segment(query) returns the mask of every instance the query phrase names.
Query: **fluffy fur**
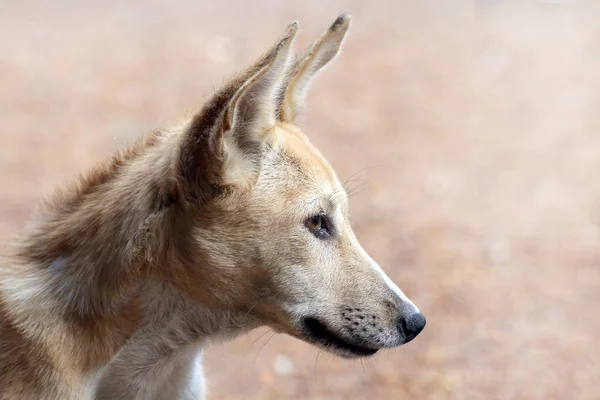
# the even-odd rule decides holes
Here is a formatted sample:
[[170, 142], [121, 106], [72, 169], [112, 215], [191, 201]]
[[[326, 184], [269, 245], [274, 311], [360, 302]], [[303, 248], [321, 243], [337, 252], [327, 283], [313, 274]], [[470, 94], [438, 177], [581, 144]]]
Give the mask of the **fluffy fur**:
[[216, 93], [196, 115], [172, 129], [151, 134], [82, 177], [76, 184], [55, 193], [0, 259], [0, 400], [151, 399], [200, 399], [206, 394], [201, 361], [202, 349], [209, 339], [233, 337], [263, 324], [346, 357], [372, 354], [381, 347], [392, 347], [411, 340], [410, 319], [419, 312], [360, 246], [347, 220], [347, 195], [328, 163], [293, 123], [312, 79], [338, 52], [351, 21], [345, 13], [302, 56], [293, 57], [291, 50], [298, 23], [290, 24], [283, 36], [262, 58]]

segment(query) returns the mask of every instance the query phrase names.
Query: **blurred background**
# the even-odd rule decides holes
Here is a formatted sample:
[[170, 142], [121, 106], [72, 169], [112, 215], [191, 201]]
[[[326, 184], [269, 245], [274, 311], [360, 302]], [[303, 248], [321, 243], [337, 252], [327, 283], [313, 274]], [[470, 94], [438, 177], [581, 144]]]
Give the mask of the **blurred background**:
[[353, 26], [341, 56], [317, 80], [309, 97], [310, 109], [301, 126], [337, 170], [341, 179], [356, 178], [357, 193], [351, 199], [351, 215], [357, 235], [366, 249], [428, 317], [427, 329], [412, 343], [362, 362], [338, 359], [291, 338], [260, 329], [229, 344], [210, 347], [206, 359], [211, 399], [600, 399], [600, 99], [600, 1], [423, 0], [419, 1], [298, 1], [108, 0], [0, 1], [0, 6], [0, 243], [4, 243], [23, 226], [36, 205], [57, 184], [70, 180], [134, 137], [197, 110], [214, 89], [269, 47], [291, 20], [301, 21], [298, 50], [313, 41], [343, 10], [353, 12]]

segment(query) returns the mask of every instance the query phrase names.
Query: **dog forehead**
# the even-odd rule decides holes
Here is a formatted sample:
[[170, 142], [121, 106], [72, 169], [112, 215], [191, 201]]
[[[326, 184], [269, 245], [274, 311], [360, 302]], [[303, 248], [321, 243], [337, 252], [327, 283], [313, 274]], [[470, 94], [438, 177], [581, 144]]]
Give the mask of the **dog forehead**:
[[279, 169], [284, 175], [288, 182], [292, 177], [297, 184], [307, 184], [318, 187], [318, 189], [326, 194], [339, 186], [339, 182], [333, 169], [319, 151], [313, 146], [305, 135], [295, 126], [288, 124], [279, 124], [275, 129], [275, 148], [278, 155], [278, 160], [272, 167]]

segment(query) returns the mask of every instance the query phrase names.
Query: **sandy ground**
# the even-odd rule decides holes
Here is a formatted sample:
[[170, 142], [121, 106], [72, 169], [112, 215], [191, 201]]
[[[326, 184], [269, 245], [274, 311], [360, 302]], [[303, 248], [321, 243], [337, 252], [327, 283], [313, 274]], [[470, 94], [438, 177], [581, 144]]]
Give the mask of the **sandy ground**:
[[600, 3], [589, 1], [329, 1], [288, 2], [269, 0], [247, 2], [169, 1], [4, 1], [0, 5], [0, 241], [5, 242], [23, 225], [41, 197], [135, 136], [198, 108], [222, 81], [267, 48], [289, 22], [298, 18], [302, 27], [299, 48], [314, 39], [343, 10], [352, 10], [355, 23], [342, 55], [319, 79], [310, 96], [310, 110], [302, 126], [343, 178], [358, 177], [363, 188], [352, 198], [351, 211], [356, 232], [363, 245], [429, 318], [426, 330], [410, 345], [385, 353], [363, 363], [340, 360], [293, 339], [259, 330], [228, 344], [215, 346], [207, 350], [207, 367], [212, 399], [600, 399], [600, 182]]

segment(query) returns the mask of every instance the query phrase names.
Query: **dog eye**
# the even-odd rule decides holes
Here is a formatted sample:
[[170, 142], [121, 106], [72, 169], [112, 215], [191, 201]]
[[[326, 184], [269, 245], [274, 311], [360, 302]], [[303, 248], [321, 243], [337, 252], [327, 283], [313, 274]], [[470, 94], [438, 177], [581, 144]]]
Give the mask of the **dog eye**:
[[323, 217], [320, 215], [315, 215], [310, 218], [307, 222], [308, 222], [308, 226], [310, 230], [315, 231], [321, 229], [323, 224]]
[[327, 238], [330, 234], [330, 228], [328, 222], [327, 217], [323, 215], [315, 215], [306, 220], [305, 224], [311, 233], [318, 238], [323, 239]]

